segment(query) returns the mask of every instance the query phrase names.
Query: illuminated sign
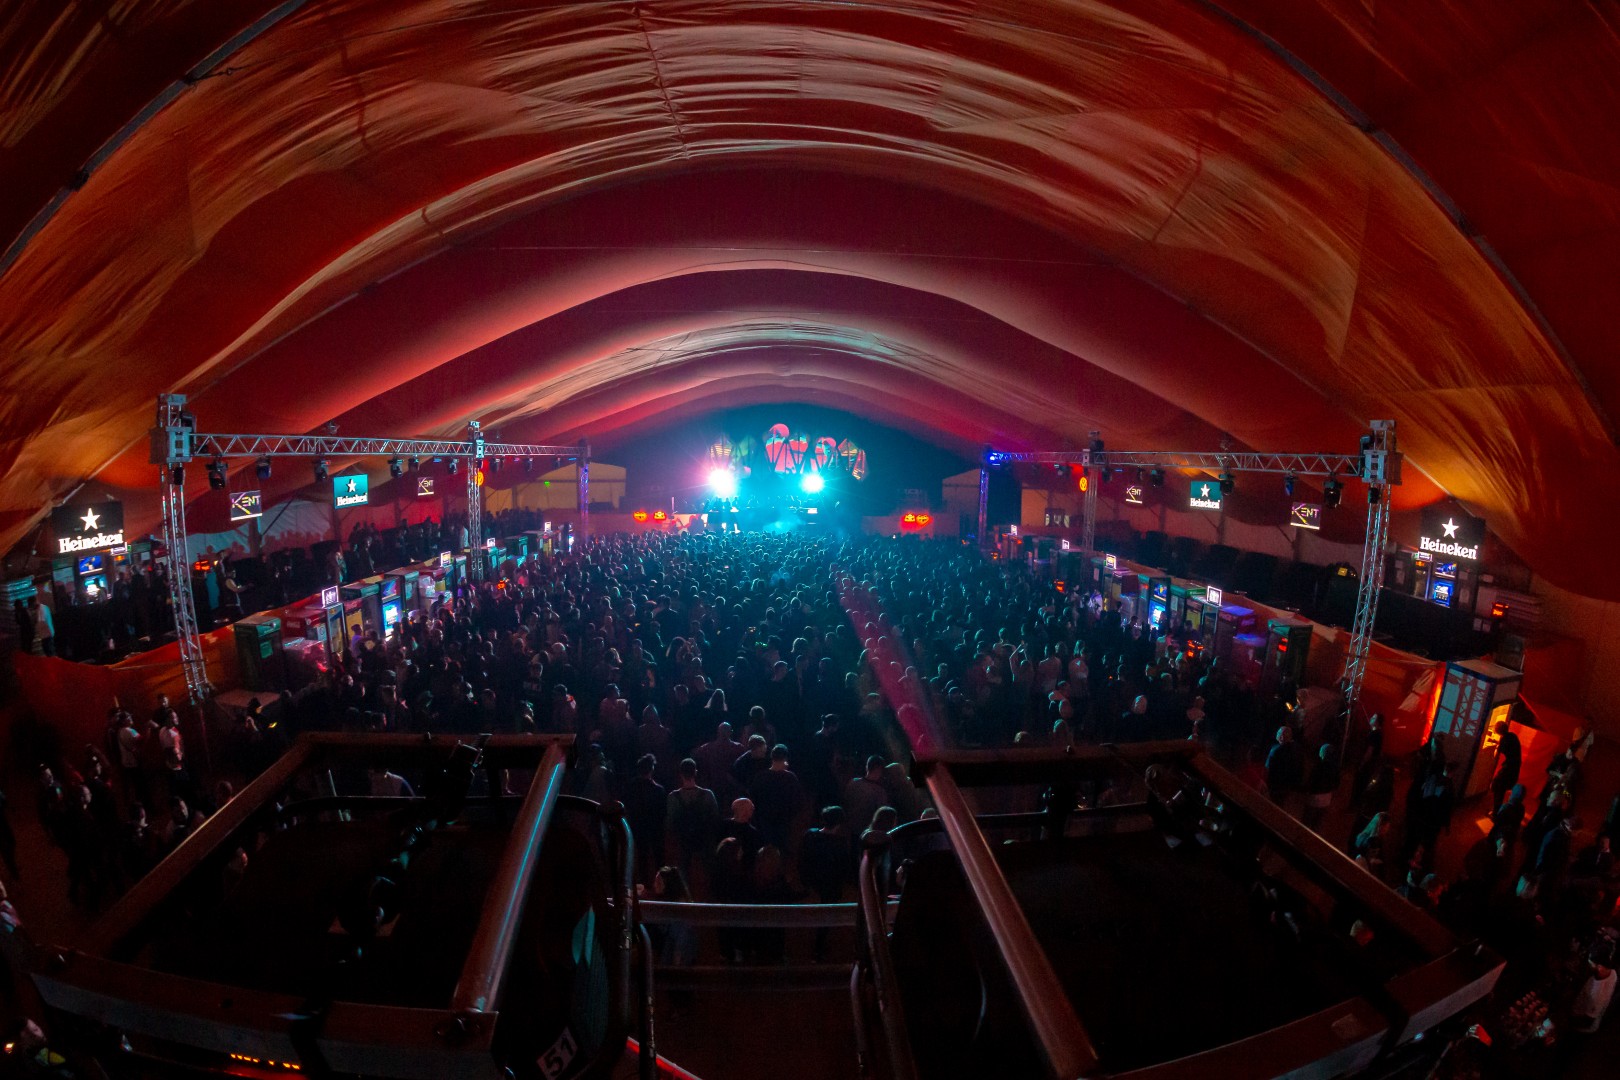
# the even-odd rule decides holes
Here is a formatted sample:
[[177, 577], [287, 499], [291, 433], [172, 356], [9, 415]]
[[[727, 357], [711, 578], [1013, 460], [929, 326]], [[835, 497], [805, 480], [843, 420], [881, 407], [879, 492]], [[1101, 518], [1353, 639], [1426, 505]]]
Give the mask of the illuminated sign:
[[1104, 554], [1104, 563], [1106, 571], [1113, 571], [1117, 570], [1117, 556], [1112, 554]]
[[1082, 493], [1086, 493], [1089, 489], [1090, 484], [1088, 475], [1082, 471], [1078, 481], [1078, 490]]
[[1219, 483], [1213, 480], [1199, 479], [1191, 483], [1189, 506], [1194, 508], [1219, 511], [1222, 507], [1222, 493]]
[[1160, 602], [1168, 602], [1169, 585], [1167, 581], [1160, 580], [1152, 583], [1150, 589], [1150, 595], [1152, 600]]
[[1125, 487], [1125, 503], [1135, 505], [1144, 505], [1143, 492], [1143, 488], [1139, 485], [1132, 484]]
[[553, 528], [553, 523], [548, 520], [543, 523], [543, 531], [547, 533], [551, 532]]
[[321, 603], [323, 607], [331, 607], [340, 604], [340, 590], [338, 586], [322, 587], [321, 594]]
[[124, 544], [122, 502], [110, 501], [104, 503], [74, 507], [61, 507], [52, 511], [52, 528], [58, 544], [58, 555], [107, 550]]
[[441, 569], [449, 569], [452, 564], [452, 553], [448, 551], [439, 553], [439, 564]]
[[1292, 504], [1290, 512], [1290, 525], [1297, 528], [1320, 531], [1320, 522], [1322, 507], [1318, 504], [1303, 502], [1297, 502]]
[[479, 467], [474, 474], [474, 481], [477, 486], [482, 487], [485, 483], [485, 470]]
[[1437, 504], [1423, 510], [1419, 547], [1422, 552], [1470, 561], [1478, 561], [1485, 530], [1484, 520], [1449, 510]]
[[430, 497], [435, 494], [434, 485], [434, 480], [433, 476], [417, 475], [416, 490], [417, 497]]
[[333, 477], [334, 507], [339, 509], [363, 505], [369, 503], [369, 480], [366, 473]]
[[1222, 589], [1212, 586], [1206, 587], [1206, 603], [1219, 607], [1223, 602], [1223, 593]]
[[639, 523], [644, 523], [649, 519], [649, 515], [647, 511], [643, 510], [638, 510], [633, 512], [632, 516], [635, 521]]
[[1430, 601], [1440, 606], [1451, 607], [1454, 588], [1454, 582], [1448, 581], [1436, 580], [1431, 583], [1429, 594]]
[[1061, 542], [1061, 550], [1066, 552], [1071, 550], [1071, 542], [1067, 539], [1063, 539]]
[[1009, 535], [1016, 537], [1019, 535], [1019, 528], [1016, 524], [1009, 526]]
[[261, 516], [262, 512], [261, 493], [257, 490], [232, 493], [230, 500], [230, 520], [234, 522], [250, 520]]
[[653, 512], [652, 517], [655, 522], [663, 522], [667, 521], [669, 516], [667, 512], [661, 510]]

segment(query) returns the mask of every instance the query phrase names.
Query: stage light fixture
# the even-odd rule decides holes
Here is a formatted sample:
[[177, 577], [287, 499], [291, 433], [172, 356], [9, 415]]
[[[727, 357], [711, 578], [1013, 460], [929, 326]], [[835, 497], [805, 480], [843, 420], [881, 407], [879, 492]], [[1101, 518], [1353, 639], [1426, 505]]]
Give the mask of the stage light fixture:
[[404, 469], [404, 463], [402, 459], [398, 458], [394, 458], [389, 460], [389, 469], [391, 477], [398, 478], [403, 475]]
[[226, 468], [224, 460], [220, 458], [216, 458], [207, 465], [207, 471], [210, 487], [216, 490], [223, 489], [226, 485]]
[[256, 463], [256, 474], [259, 480], [263, 481], [270, 480], [272, 473], [272, 463], [270, 457], [261, 457]]
[[801, 490], [805, 493], [813, 495], [821, 492], [825, 486], [825, 479], [818, 473], [812, 472], [804, 475], [800, 481]]
[[497, 473], [501, 470], [503, 459], [499, 456], [495, 456], [488, 461], [490, 473]]
[[708, 484], [714, 495], [722, 499], [734, 499], [738, 493], [738, 484], [736, 475], [728, 469], [716, 468], [709, 473], [707, 479]]
[[1325, 508], [1334, 508], [1339, 506], [1342, 496], [1343, 484], [1333, 475], [1323, 484], [1323, 504]]
[[176, 464], [170, 467], [169, 472], [169, 480], [172, 485], [183, 487], [185, 482], [185, 474], [184, 465]]
[[459, 472], [459, 459], [455, 457], [450, 457], [445, 459], [446, 467], [448, 474], [454, 476]]
[[1381, 488], [1376, 485], [1368, 487], [1368, 493], [1367, 497], [1369, 506], [1376, 505], [1381, 501]]
[[1284, 475], [1283, 484], [1285, 494], [1291, 497], [1294, 495], [1296, 486], [1296, 478], [1294, 474], [1290, 473]]
[[1163, 469], [1155, 468], [1149, 474], [1149, 481], [1152, 487], [1161, 487], [1165, 484], [1166, 475]]
[[1235, 488], [1235, 479], [1229, 472], [1222, 472], [1217, 478], [1220, 489], [1223, 495], [1228, 494]]
[[529, 473], [533, 472], [535, 464], [535, 459], [531, 456], [525, 456], [522, 463], [524, 472]]
[[411, 471], [414, 472], [418, 471], [420, 467], [420, 458], [416, 456], [413, 456], [408, 459], [408, 466]]
[[313, 467], [314, 478], [316, 482], [325, 482], [329, 477], [329, 471], [328, 460], [321, 458], [315, 461]]

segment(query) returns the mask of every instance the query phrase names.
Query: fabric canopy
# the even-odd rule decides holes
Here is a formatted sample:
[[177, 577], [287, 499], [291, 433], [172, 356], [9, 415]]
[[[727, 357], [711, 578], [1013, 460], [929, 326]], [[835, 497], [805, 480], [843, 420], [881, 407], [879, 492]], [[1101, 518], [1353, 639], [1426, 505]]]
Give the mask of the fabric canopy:
[[1617, 330], [1605, 307], [1620, 272], [1620, 20], [1612, 3], [1317, 0], [921, 0], [901, 5], [685, 0], [611, 4], [491, 0], [150, 0], [135, 5], [26, 5], [0, 29], [0, 469], [0, 549], [23, 542], [50, 502], [83, 484], [126, 498], [134, 531], [155, 522], [155, 477], [144, 442], [158, 392], [188, 393], [205, 431], [309, 431], [336, 419], [346, 434], [449, 434], [477, 417], [507, 437], [602, 445], [715, 404], [790, 399], [842, 404], [959, 448], [1077, 446], [1094, 427], [1118, 448], [1349, 450], [1369, 419], [1395, 417], [1408, 462], [1399, 508], [1458, 497], [1542, 575], [1579, 592], [1620, 599], [1620, 577], [1586, 570], [1620, 513], [1587, 486], [1620, 466], [1611, 420], [1620, 404]]

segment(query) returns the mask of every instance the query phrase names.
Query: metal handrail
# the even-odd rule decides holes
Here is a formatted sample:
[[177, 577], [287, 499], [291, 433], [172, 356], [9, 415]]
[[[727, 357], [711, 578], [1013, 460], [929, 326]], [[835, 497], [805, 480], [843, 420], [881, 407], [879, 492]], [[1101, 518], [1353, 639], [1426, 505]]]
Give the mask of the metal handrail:
[[553, 814], [563, 778], [565, 765], [561, 744], [552, 743], [536, 772], [513, 830], [514, 837], [504, 851], [452, 999], [451, 1008], [454, 1012], [484, 1012], [492, 1010], [502, 985], [530, 887], [541, 844]]
[[875, 1002], [888, 1046], [887, 1060], [893, 1080], [918, 1080], [903, 1003], [896, 987], [889, 985], [890, 974], [895, 970], [889, 946], [887, 927], [880, 915], [885, 898], [877, 883], [877, 860], [873, 858], [874, 848], [888, 846], [887, 837], [868, 842], [859, 864], [858, 884], [868, 967], [872, 979]]
[[[854, 902], [803, 904], [732, 904], [641, 900], [638, 906], [642, 923], [660, 925], [682, 922], [695, 927], [759, 928], [782, 929], [855, 927], [858, 905]], [[891, 901], [886, 906], [886, 918], [891, 921], [896, 904]]]

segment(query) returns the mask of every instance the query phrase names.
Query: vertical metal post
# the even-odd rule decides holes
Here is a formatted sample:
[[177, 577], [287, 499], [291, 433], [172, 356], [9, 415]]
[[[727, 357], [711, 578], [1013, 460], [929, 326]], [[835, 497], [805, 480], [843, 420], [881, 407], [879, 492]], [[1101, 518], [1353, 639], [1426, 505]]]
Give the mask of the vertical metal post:
[[187, 530], [185, 514], [184, 465], [191, 460], [190, 434], [193, 423], [184, 411], [186, 399], [183, 395], [158, 395], [157, 424], [153, 432], [152, 459], [159, 467], [159, 479], [162, 539], [166, 550], [165, 579], [175, 625], [177, 645], [183, 674], [191, 702], [199, 707], [212, 692], [199, 639], [191, 584]]
[[1095, 535], [1099, 478], [1096, 470], [1086, 466], [1083, 473], [1087, 481], [1082, 503], [1082, 526], [1081, 549], [1089, 555], [1095, 552]]
[[589, 480], [590, 450], [588, 441], [582, 441], [579, 445], [579, 454], [577, 460], [578, 501], [579, 513], [579, 542], [585, 541], [590, 536], [589, 519], [589, 507], [590, 503]]
[[1344, 698], [1344, 718], [1347, 735], [1354, 716], [1369, 660], [1379, 598], [1385, 575], [1390, 507], [1389, 487], [1399, 483], [1399, 456], [1395, 451], [1395, 421], [1373, 421], [1371, 439], [1363, 444], [1362, 477], [1369, 485], [1369, 505], [1355, 612], [1340, 685]]
[[479, 480], [481, 463], [484, 455], [484, 438], [478, 421], [469, 421], [469, 436], [467, 469], [468, 539], [467, 567], [469, 581], [476, 583], [483, 581], [485, 574], [484, 560], [485, 554], [481, 516], [481, 487]]
[[988, 545], [987, 520], [988, 502], [989, 467], [992, 451], [986, 446], [981, 462], [978, 496], [977, 539], [980, 549], [986, 549]]

